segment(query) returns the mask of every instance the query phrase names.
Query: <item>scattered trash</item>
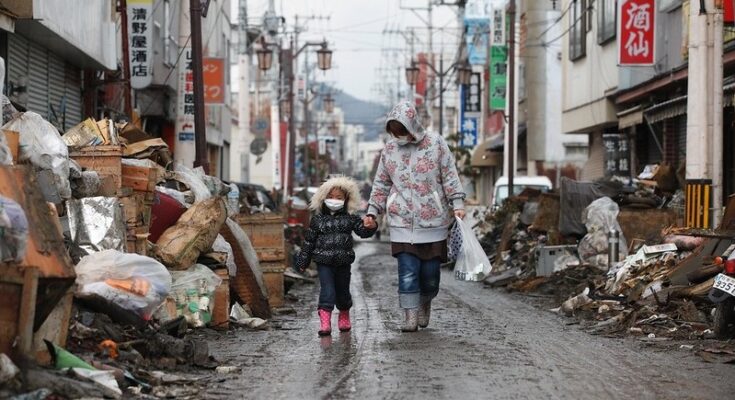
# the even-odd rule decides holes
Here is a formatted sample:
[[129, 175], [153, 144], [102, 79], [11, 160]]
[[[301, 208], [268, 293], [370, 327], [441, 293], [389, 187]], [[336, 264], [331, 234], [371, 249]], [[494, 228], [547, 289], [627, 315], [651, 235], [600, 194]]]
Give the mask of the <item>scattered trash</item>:
[[240, 367], [234, 366], [219, 366], [214, 370], [219, 374], [228, 374], [240, 371]]
[[204, 265], [198, 264], [185, 271], [173, 271], [171, 274], [173, 281], [171, 287], [171, 297], [175, 298], [177, 315], [184, 316], [191, 327], [202, 327], [209, 323], [212, 319], [212, 310], [214, 306], [214, 290], [223, 282], [214, 272]]
[[71, 254], [73, 258], [78, 259], [105, 250], [116, 250], [122, 252], [126, 251], [126, 229], [123, 211], [117, 198], [113, 197], [92, 197], [76, 200], [70, 200], [66, 202], [70, 233], [72, 244]]
[[4, 196], [0, 196], [0, 262], [20, 262], [25, 256], [28, 237], [28, 221], [24, 211], [18, 203]]
[[112, 250], [106, 250], [82, 258], [75, 268], [77, 275], [77, 289], [76, 296], [83, 297], [90, 295], [96, 295], [116, 304], [123, 308], [134, 312], [144, 319], [149, 319], [154, 310], [162, 303], [171, 290], [171, 275], [165, 267], [154, 259], [136, 254], [127, 254]]
[[157, 241], [156, 256], [168, 267], [177, 270], [185, 269], [193, 265], [201, 253], [211, 248], [225, 221], [226, 217], [225, 203], [221, 198], [217, 197], [197, 203], [186, 211], [178, 220], [176, 224], [165, 231]]
[[20, 372], [18, 368], [6, 354], [0, 352], [0, 386], [1, 386], [15, 378]]

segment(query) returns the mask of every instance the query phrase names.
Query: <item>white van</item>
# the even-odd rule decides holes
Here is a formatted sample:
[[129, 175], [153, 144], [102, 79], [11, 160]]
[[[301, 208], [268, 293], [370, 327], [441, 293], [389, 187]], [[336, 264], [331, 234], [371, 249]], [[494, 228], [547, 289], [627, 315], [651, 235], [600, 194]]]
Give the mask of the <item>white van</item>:
[[[553, 190], [552, 183], [548, 177], [544, 176], [535, 176], [531, 177], [527, 176], [514, 176], [514, 195], [517, 195], [527, 188], [539, 190], [542, 192], [547, 192]], [[503, 176], [496, 181], [494, 185], [492, 205], [492, 209], [494, 210], [500, 207], [505, 199], [508, 198], [508, 177]]]

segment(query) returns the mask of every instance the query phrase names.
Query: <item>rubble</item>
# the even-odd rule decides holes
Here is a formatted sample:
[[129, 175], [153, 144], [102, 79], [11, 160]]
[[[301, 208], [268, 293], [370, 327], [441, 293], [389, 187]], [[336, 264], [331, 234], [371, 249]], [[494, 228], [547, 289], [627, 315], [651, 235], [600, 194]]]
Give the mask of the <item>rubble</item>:
[[[248, 220], [226, 208], [224, 198], [232, 187], [198, 169], [173, 164], [171, 154], [164, 140], [149, 135], [133, 124], [117, 124], [110, 120], [87, 119], [62, 135], [38, 114], [13, 112], [0, 137], [0, 291], [17, 296], [8, 300], [18, 308], [0, 305], [0, 324], [11, 327], [0, 332], [0, 397], [15, 396], [26, 399], [60, 396], [64, 398], [91, 397], [119, 398], [134, 395], [166, 396], [199, 392], [199, 388], [176, 388], [167, 386], [195, 381], [172, 372], [203, 368], [225, 375], [238, 371], [238, 366], [221, 365], [210, 356], [207, 342], [193, 338], [193, 328], [270, 330], [271, 307], [283, 300], [285, 260], [282, 216], [273, 219], [269, 238], [281, 238], [265, 247], [252, 245]], [[238, 302], [230, 303], [230, 287]]]

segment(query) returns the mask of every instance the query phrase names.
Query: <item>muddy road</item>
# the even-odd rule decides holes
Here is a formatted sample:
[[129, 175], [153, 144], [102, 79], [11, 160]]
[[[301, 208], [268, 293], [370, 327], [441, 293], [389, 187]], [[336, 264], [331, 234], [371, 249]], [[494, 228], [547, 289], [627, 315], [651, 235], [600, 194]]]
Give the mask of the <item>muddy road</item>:
[[449, 272], [443, 272], [440, 294], [435, 301], [430, 328], [409, 334], [398, 331], [401, 314], [397, 308], [397, 287], [394, 258], [388, 256], [389, 244], [366, 241], [357, 246], [358, 260], [353, 267], [352, 290], [354, 301], [352, 333], [342, 334], [335, 329], [332, 337], [319, 339], [317, 335], [318, 320], [315, 309], [318, 285], [303, 285], [291, 291], [302, 300], [294, 305], [298, 314], [278, 317], [272, 322], [276, 329], [269, 331], [234, 331], [210, 344], [212, 352], [223, 364], [242, 367], [238, 373], [209, 376], [206, 387], [197, 394], [199, 398], [306, 399], [331, 398], [392, 399], [651, 399], [674, 398], [679, 399], [732, 398], [735, 391], [735, 365], [705, 364], [689, 351], [649, 348], [634, 339], [613, 339], [590, 335], [564, 323], [562, 319], [547, 311], [538, 309], [514, 296], [484, 288], [481, 284], [455, 281]]

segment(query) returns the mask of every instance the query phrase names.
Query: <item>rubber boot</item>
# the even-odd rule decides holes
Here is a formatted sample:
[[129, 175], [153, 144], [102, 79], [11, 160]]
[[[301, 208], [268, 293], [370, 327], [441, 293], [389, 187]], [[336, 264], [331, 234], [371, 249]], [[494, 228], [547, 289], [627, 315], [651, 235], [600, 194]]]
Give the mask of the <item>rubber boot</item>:
[[418, 330], [418, 308], [413, 308], [411, 309], [405, 309], [405, 318], [404, 325], [400, 328], [404, 332], [414, 332]]
[[326, 310], [322, 309], [318, 309], [318, 313], [320, 321], [320, 327], [318, 333], [319, 336], [327, 336], [331, 335], [331, 311]]
[[350, 319], [349, 310], [340, 310], [338, 317], [338, 327], [341, 332], [347, 332], [351, 330], [351, 324]]
[[429, 324], [431, 308], [431, 302], [427, 301], [419, 307], [418, 312], [417, 320], [418, 326], [422, 328], [426, 328]]

